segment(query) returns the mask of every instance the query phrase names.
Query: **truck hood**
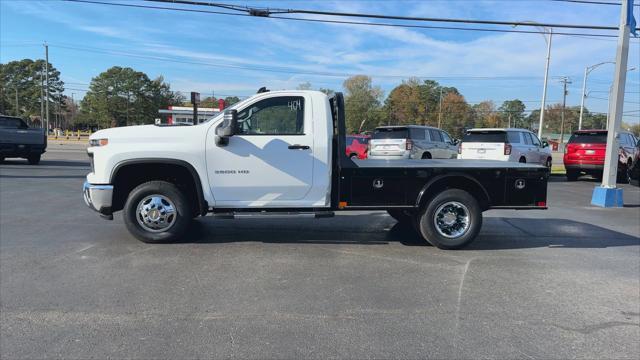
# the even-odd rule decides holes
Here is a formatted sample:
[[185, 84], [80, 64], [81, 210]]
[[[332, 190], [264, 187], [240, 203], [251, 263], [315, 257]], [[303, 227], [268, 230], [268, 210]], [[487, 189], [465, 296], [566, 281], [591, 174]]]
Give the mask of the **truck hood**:
[[90, 136], [90, 139], [108, 139], [110, 143], [146, 142], [152, 141], [155, 142], [173, 142], [178, 139], [191, 138], [200, 134], [205, 135], [207, 127], [198, 125], [194, 126], [167, 126], [145, 125], [133, 126], [111, 128], [97, 131]]

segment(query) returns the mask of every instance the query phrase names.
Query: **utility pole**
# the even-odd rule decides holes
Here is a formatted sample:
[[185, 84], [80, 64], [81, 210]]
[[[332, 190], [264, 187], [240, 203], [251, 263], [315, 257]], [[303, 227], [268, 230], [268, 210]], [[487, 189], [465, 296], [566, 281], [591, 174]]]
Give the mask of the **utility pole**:
[[571, 84], [572, 83], [569, 78], [570, 77], [563, 76], [560, 81], [563, 83], [563, 103], [561, 115], [561, 123], [560, 144], [561, 149], [564, 142], [565, 113], [566, 103], [566, 97], [568, 93], [567, 88], [567, 84]]
[[48, 134], [49, 128], [49, 104], [50, 100], [49, 85], [49, 71], [48, 66], [49, 62], [48, 51], [48, 45], [45, 41], [44, 48], [45, 46], [45, 76], [46, 88], [45, 92], [46, 108], [46, 127], [45, 134], [49, 135]]
[[72, 99], [71, 106], [71, 121], [73, 124], [74, 127], [75, 125], [75, 121], [74, 123], [76, 109], [74, 97], [75, 93], [72, 93], [71, 95]]
[[553, 28], [549, 28], [549, 35], [548, 42], [545, 36], [545, 40], [547, 43], [547, 54], [546, 59], [544, 81], [543, 88], [543, 92], [541, 104], [539, 125], [538, 134], [538, 138], [542, 140], [542, 135], [543, 127], [545, 112], [545, 106], [547, 93], [548, 75], [550, 63], [551, 48], [552, 40]]
[[19, 116], [19, 104], [18, 91], [18, 87], [17, 80], [16, 78], [15, 91], [15, 116]]
[[40, 122], [41, 128], [44, 128], [44, 77], [41, 71], [40, 76], [41, 87], [40, 100]]
[[442, 109], [442, 96], [443, 90], [441, 85], [440, 87], [439, 105], [438, 126], [438, 128], [441, 129], [441, 125]]
[[610, 118], [608, 123], [607, 142], [605, 153], [605, 161], [601, 186], [595, 188], [592, 197], [592, 204], [603, 207], [623, 207], [623, 193], [622, 189], [617, 189], [616, 185], [618, 161], [618, 154], [617, 137], [622, 120], [627, 70], [630, 32], [636, 30], [631, 28], [630, 23], [634, 22], [632, 8], [634, 2], [627, 0], [622, 0], [621, 9], [621, 15], [618, 40], [615, 63], [615, 72], [613, 86], [613, 90], [611, 94], [612, 105]]

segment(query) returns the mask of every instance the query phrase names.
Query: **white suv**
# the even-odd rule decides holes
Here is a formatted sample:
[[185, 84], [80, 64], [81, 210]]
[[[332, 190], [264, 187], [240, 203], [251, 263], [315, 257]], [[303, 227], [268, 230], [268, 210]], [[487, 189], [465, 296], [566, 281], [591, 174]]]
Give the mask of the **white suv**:
[[467, 130], [459, 147], [458, 159], [486, 159], [538, 164], [544, 165], [551, 169], [552, 159], [551, 151], [547, 142], [541, 142], [535, 134], [526, 129], [500, 128], [493, 128], [489, 129], [473, 129]]

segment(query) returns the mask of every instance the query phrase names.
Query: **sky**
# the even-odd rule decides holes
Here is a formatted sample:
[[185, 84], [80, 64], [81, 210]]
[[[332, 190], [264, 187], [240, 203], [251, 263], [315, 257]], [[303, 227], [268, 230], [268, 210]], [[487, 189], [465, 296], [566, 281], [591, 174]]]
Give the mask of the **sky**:
[[[492, 99], [498, 106], [504, 101], [516, 98], [523, 100], [529, 111], [540, 107], [547, 45], [544, 35], [336, 24], [254, 17], [235, 16], [67, 2], [56, 0], [0, 0], [0, 62], [44, 57], [44, 42], [48, 43], [50, 61], [61, 73], [68, 94], [80, 99], [88, 89], [91, 79], [112, 66], [127, 66], [146, 73], [152, 78], [163, 76], [173, 90], [185, 92], [198, 91], [204, 96], [248, 96], [263, 86], [273, 90], [294, 88], [307, 81], [315, 88], [327, 88], [342, 91], [342, 83], [349, 75], [360, 74], [371, 75], [374, 84], [382, 88], [386, 94], [403, 80], [412, 77], [435, 80], [446, 86], [456, 86], [470, 104]], [[541, 23], [617, 26], [620, 20], [620, 6], [571, 3], [546, 0], [509, 0], [493, 1], [475, 0], [389, 1], [376, 0], [308, 1], [281, 1], [217, 0], [238, 5], [408, 16], [489, 20], [526, 21]], [[572, 82], [568, 87], [567, 106], [579, 106], [585, 66], [615, 60], [617, 39], [553, 35], [547, 104], [562, 102], [562, 84], [559, 77], [568, 75]], [[640, 122], [640, 40], [631, 39], [628, 67], [637, 69], [628, 72], [623, 121], [630, 123]], [[608, 90], [613, 80], [614, 66], [606, 63], [589, 74], [585, 105], [591, 111], [606, 113]], [[142, 1], [98, 0], [104, 2], [151, 6], [166, 6], [197, 9], [192, 6], [151, 3]], [[533, 30], [537, 28], [482, 25], [465, 25], [493, 29]], [[346, 20], [408, 24], [402, 21], [340, 18]], [[555, 32], [589, 33], [593, 31], [555, 28]], [[428, 26], [466, 26], [457, 24], [416, 22]], [[328, 19], [318, 15], [287, 15], [310, 19]], [[636, 6], [633, 13], [640, 24], [640, 7]], [[618, 31], [597, 31], [616, 36]]]

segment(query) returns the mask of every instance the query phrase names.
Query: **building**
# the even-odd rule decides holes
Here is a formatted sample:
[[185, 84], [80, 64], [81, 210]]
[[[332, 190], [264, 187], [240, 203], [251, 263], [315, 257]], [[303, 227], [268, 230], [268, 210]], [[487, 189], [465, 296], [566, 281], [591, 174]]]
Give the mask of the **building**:
[[[159, 110], [161, 122], [163, 124], [173, 125], [182, 124], [193, 124], [193, 107], [173, 106], [169, 106], [169, 109], [161, 109]], [[198, 108], [198, 118], [200, 122], [205, 121], [217, 115], [221, 112], [219, 108]]]

